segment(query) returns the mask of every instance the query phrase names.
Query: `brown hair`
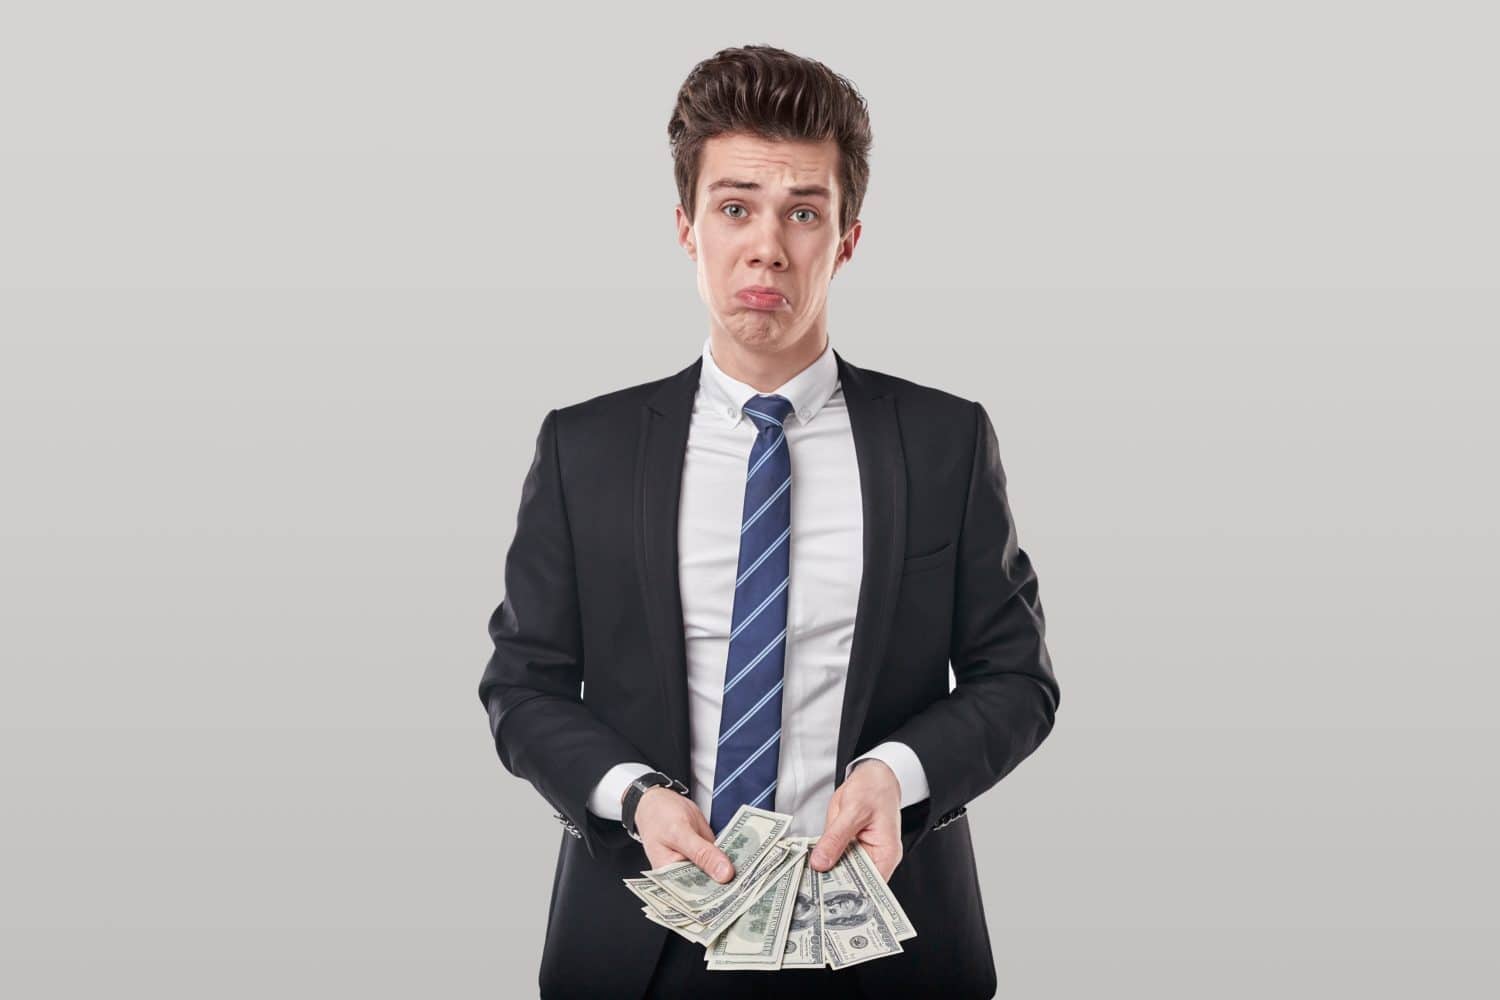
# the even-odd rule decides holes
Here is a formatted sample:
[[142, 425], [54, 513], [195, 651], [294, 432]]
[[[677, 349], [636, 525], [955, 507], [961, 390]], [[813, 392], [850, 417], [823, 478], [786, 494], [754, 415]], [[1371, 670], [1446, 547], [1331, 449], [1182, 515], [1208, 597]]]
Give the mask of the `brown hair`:
[[851, 82], [821, 63], [765, 44], [724, 49], [694, 66], [681, 87], [667, 128], [679, 197], [689, 222], [694, 220], [696, 191], [702, 147], [708, 139], [727, 132], [744, 132], [772, 140], [836, 141], [839, 149], [839, 236], [848, 233], [861, 207], [869, 177], [868, 153], [873, 142], [866, 102]]

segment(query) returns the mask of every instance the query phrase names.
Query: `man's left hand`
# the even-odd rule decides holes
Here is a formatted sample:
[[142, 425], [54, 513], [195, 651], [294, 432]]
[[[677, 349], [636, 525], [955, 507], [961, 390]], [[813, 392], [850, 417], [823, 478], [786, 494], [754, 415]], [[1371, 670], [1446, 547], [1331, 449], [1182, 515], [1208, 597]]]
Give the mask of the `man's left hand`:
[[900, 782], [894, 771], [881, 760], [870, 758], [858, 763], [848, 777], [835, 791], [829, 804], [824, 833], [814, 847], [809, 865], [816, 871], [827, 871], [838, 861], [851, 841], [857, 840], [869, 854], [883, 879], [888, 882], [903, 856], [900, 816]]

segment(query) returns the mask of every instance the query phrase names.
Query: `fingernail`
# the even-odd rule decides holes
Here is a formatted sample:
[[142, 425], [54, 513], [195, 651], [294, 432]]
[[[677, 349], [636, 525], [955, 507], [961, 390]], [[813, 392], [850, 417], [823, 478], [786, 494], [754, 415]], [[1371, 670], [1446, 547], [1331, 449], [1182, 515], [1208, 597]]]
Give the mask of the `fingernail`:
[[719, 864], [714, 871], [717, 878], [722, 879], [729, 877], [729, 867], [725, 864]]
[[820, 868], [826, 868], [828, 864], [828, 860], [827, 855], [820, 850], [814, 850], [812, 857], [813, 863]]

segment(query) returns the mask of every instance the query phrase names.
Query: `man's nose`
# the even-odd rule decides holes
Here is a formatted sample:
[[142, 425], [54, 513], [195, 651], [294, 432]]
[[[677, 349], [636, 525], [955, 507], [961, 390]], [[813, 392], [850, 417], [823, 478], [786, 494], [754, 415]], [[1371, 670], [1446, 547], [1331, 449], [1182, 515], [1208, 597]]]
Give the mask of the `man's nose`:
[[785, 269], [787, 262], [779, 228], [771, 224], [757, 229], [749, 249], [748, 262], [751, 266], [768, 266], [774, 269]]

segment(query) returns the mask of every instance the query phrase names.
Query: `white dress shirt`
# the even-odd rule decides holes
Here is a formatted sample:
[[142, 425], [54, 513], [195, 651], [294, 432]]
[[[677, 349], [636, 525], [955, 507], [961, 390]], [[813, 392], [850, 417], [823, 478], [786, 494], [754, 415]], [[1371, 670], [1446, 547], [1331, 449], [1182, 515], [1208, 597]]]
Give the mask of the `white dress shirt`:
[[[794, 413], [784, 424], [792, 469], [788, 626], [782, 695], [782, 724], [774, 809], [793, 816], [788, 836], [820, 836], [834, 789], [838, 734], [863, 564], [863, 515], [858, 467], [851, 427], [831, 342], [817, 359], [773, 391], [791, 401]], [[758, 430], [753, 419], [743, 415], [743, 405], [759, 391], [725, 374], [714, 361], [710, 339], [705, 339], [700, 381], [693, 408], [684, 462], [678, 526], [679, 574], [688, 673], [693, 799], [706, 817], [711, 814], [724, 679], [728, 655], [748, 460]], [[917, 755], [904, 743], [888, 741], [849, 763], [844, 777], [861, 761], [873, 758], [886, 762], [898, 776], [902, 808], [929, 796], [927, 778]], [[622, 794], [633, 778], [656, 768], [628, 761], [612, 767], [595, 786], [586, 807], [601, 818], [620, 820]]]

